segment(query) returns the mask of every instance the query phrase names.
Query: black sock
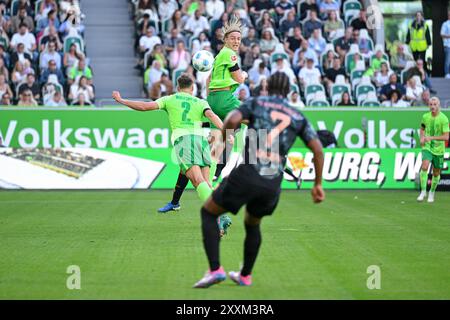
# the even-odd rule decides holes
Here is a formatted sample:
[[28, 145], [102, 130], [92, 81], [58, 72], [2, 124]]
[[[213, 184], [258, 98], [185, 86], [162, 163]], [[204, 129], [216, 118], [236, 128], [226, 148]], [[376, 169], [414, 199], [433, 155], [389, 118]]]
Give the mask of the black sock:
[[171, 203], [174, 205], [178, 204], [181, 197], [189, 181], [189, 179], [183, 174], [179, 173], [178, 179], [176, 183], [175, 189], [173, 193], [173, 197]]
[[227, 159], [230, 153], [231, 153], [231, 149], [233, 146], [227, 140], [226, 144], [226, 148], [223, 150], [220, 161], [217, 165], [215, 175], [218, 179], [220, 176], [222, 171], [226, 165], [227, 163]]
[[241, 271], [241, 276], [248, 276], [251, 272], [257, 257], [260, 245], [262, 240], [261, 238], [260, 225], [249, 225], [245, 224], [246, 236], [244, 243], [244, 262], [243, 267]]
[[219, 229], [217, 221], [217, 216], [215, 216], [202, 207], [201, 212], [202, 227], [203, 239], [204, 246], [209, 263], [210, 267], [210, 271], [215, 271], [220, 267], [219, 256], [219, 244], [220, 240]]

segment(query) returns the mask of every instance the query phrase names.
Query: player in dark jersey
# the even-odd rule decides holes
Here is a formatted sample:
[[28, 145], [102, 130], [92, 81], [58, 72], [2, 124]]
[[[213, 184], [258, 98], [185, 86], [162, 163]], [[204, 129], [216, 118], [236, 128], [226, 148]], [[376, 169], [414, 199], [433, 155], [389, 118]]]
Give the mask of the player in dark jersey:
[[237, 214], [242, 206], [246, 205], [245, 223], [246, 237], [244, 243], [244, 264], [240, 272], [229, 272], [230, 278], [239, 285], [251, 285], [251, 272], [256, 259], [261, 242], [260, 224], [263, 217], [272, 214], [276, 207], [279, 200], [284, 167], [286, 163], [286, 155], [295, 141], [296, 137], [300, 137], [314, 154], [313, 160], [316, 174], [312, 195], [313, 201], [319, 203], [326, 199], [322, 186], [323, 153], [321, 144], [316, 133], [307, 120], [299, 111], [289, 106], [285, 99], [290, 89], [289, 78], [283, 73], [277, 72], [268, 79], [269, 97], [260, 97], [246, 101], [237, 109], [229, 114], [225, 120], [222, 133], [225, 137], [225, 130], [236, 130], [242, 121], [248, 120], [248, 132], [246, 140], [244, 162], [235, 169], [222, 182], [208, 199], [201, 209], [202, 230], [204, 247], [209, 261], [209, 270], [203, 278], [193, 286], [197, 288], [205, 288], [226, 279], [226, 274], [219, 262], [219, 230], [216, 220], [218, 216], [226, 212]]

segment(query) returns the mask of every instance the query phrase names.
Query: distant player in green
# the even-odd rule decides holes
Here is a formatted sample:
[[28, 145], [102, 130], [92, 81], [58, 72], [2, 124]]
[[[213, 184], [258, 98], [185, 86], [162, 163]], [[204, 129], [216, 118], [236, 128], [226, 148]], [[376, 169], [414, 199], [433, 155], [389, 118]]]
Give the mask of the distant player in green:
[[219, 117], [211, 110], [207, 102], [192, 95], [194, 82], [193, 78], [189, 74], [185, 73], [177, 79], [178, 87], [178, 92], [172, 95], [163, 97], [155, 101], [149, 102], [135, 101], [122, 99], [118, 91], [114, 91], [112, 95], [117, 102], [138, 111], [142, 111], [163, 110], [167, 112], [172, 132], [171, 140], [173, 145], [177, 160], [181, 170], [191, 182], [196, 189], [200, 199], [204, 202], [212, 192], [212, 187], [209, 181], [209, 171], [211, 163], [210, 150], [207, 137], [205, 136], [202, 127], [202, 120], [204, 116], [212, 122], [217, 128], [222, 128], [223, 124]]
[[427, 183], [428, 177], [428, 170], [431, 162], [433, 168], [433, 174], [431, 188], [428, 197], [428, 202], [434, 202], [435, 191], [439, 183], [440, 177], [440, 173], [444, 163], [445, 141], [449, 141], [449, 121], [446, 115], [440, 112], [440, 100], [436, 97], [432, 97], [429, 102], [430, 112], [423, 115], [420, 131], [420, 141], [422, 148], [422, 163], [420, 175], [421, 192], [416, 201], [423, 201], [426, 196]]

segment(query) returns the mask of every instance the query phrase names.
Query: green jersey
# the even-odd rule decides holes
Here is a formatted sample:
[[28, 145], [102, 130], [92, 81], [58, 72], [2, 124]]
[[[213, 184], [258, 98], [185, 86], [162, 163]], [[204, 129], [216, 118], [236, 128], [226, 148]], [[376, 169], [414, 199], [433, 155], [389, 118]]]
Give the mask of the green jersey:
[[186, 93], [179, 92], [172, 95], [163, 97], [157, 100], [156, 101], [160, 109], [165, 111], [168, 113], [169, 121], [172, 132], [171, 140], [174, 145], [175, 140], [181, 136], [188, 135], [204, 135], [205, 133], [202, 127], [202, 121], [205, 111], [210, 108], [208, 103], [204, 100], [198, 98]]
[[[433, 117], [431, 112], [424, 114], [423, 116], [421, 125], [424, 130], [425, 136], [440, 136], [445, 133], [449, 132], [449, 121], [446, 115], [441, 112], [435, 117]], [[439, 141], [433, 140], [428, 142], [424, 145], [423, 149], [430, 151], [434, 155], [444, 155], [445, 149], [445, 141]]]
[[223, 88], [227, 87], [231, 87], [231, 92], [234, 92], [239, 85], [239, 83], [232, 78], [230, 68], [234, 67], [238, 62], [238, 57], [235, 51], [229, 48], [224, 46], [215, 58], [211, 75], [211, 80], [209, 85], [209, 89]]

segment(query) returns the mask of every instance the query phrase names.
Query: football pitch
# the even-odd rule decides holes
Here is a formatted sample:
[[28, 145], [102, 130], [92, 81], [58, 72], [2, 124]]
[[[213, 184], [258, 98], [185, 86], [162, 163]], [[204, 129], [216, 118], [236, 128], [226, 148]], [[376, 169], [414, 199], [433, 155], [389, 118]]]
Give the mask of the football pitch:
[[[200, 203], [195, 192], [187, 190], [182, 199], [182, 210], [177, 213], [159, 214], [155, 211], [170, 199], [172, 191], [0, 191], [0, 299], [450, 299], [450, 193], [437, 193], [435, 204], [416, 203], [416, 191], [328, 191], [326, 201], [319, 205], [312, 204], [309, 191], [283, 191], [280, 203], [274, 215], [263, 220], [262, 229], [263, 242], [253, 273], [253, 287], [238, 287], [229, 280], [208, 289], [193, 289], [192, 285], [202, 277], [207, 268], [200, 230]], [[244, 234], [242, 210], [234, 219], [229, 234], [221, 242], [221, 262], [226, 271], [239, 269], [243, 254], [242, 249]], [[65, 286], [68, 278], [67, 268], [73, 264], [80, 267], [81, 290], [70, 290]], [[368, 290], [368, 266], [378, 266], [380, 271], [380, 289]]]

